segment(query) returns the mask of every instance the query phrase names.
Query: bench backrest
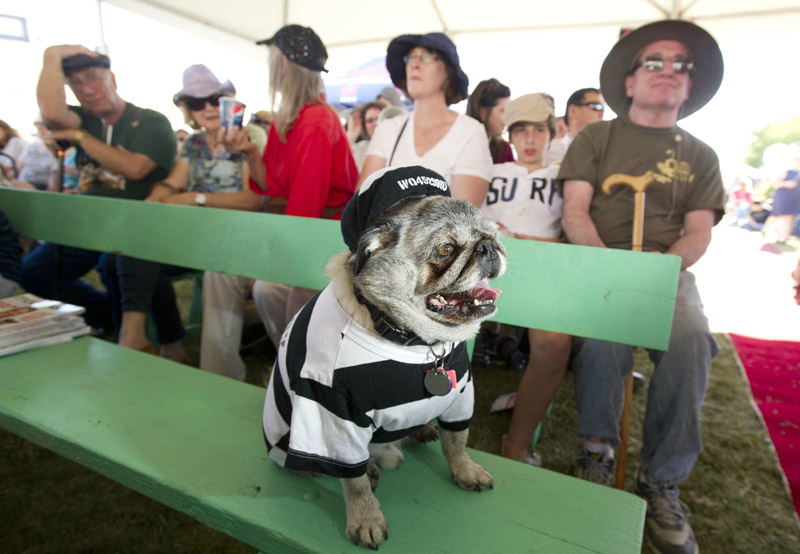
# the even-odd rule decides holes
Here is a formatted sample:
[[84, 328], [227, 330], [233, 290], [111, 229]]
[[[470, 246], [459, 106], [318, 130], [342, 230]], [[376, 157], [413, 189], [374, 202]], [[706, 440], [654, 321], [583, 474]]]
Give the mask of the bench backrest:
[[[336, 221], [217, 209], [210, 209], [0, 188], [0, 206], [19, 235], [75, 247], [118, 253], [196, 269], [217, 271], [320, 290], [328, 281], [323, 269], [331, 255], [346, 248]], [[492, 284], [502, 290], [496, 318], [500, 322], [664, 350], [668, 347], [681, 259], [674, 256], [503, 238], [510, 264], [505, 275]]]

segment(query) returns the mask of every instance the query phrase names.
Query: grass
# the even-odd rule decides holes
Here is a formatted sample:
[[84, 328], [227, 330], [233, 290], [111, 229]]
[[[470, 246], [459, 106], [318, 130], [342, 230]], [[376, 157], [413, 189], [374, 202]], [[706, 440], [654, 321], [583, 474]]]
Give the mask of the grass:
[[[253, 549], [194, 520], [5, 431], [0, 433], [0, 552], [9, 554], [36, 553], [194, 553], [198, 552], [253, 553]], [[702, 417], [705, 448], [690, 478], [681, 487], [682, 497], [694, 514], [691, 521], [703, 553], [800, 553], [800, 527], [769, 439], [751, 401], [748, 386], [737, 364], [733, 348], [725, 335], [716, 335], [723, 352], [714, 360]], [[522, 376], [501, 363], [475, 367], [476, 405], [469, 446], [499, 455], [500, 436], [507, 430], [511, 412], [489, 414], [489, 406], [497, 395], [514, 390]], [[577, 417], [569, 375], [545, 423], [539, 447], [546, 469], [570, 474], [579, 440], [573, 435]], [[636, 470], [645, 397], [644, 390], [634, 395], [627, 489], [631, 491]], [[273, 354], [261, 340], [243, 353], [248, 367], [248, 381], [261, 387]], [[636, 369], [648, 377], [654, 370], [645, 353], [637, 351]], [[188, 310], [189, 283], [176, 284], [183, 311]], [[246, 319], [249, 332], [258, 334], [260, 324], [254, 310], [249, 310]], [[198, 340], [187, 340], [187, 351], [197, 360]]]

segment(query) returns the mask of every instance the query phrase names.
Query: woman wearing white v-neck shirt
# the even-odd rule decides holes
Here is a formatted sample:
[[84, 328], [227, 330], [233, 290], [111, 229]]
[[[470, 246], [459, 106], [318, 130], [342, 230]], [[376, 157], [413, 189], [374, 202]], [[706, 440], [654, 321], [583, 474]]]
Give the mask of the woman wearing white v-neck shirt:
[[392, 40], [387, 49], [387, 68], [394, 84], [402, 89], [408, 97], [414, 100], [414, 111], [407, 117], [398, 117], [382, 122], [376, 129], [367, 151], [367, 155], [359, 180], [358, 186], [372, 173], [387, 166], [393, 167], [420, 165], [440, 173], [449, 182], [453, 197], [463, 198], [480, 207], [486, 195], [492, 167], [487, 137], [483, 126], [472, 118], [449, 110], [448, 106], [467, 98], [468, 78], [461, 69], [455, 45], [443, 33], [430, 33], [425, 35], [403, 35]]

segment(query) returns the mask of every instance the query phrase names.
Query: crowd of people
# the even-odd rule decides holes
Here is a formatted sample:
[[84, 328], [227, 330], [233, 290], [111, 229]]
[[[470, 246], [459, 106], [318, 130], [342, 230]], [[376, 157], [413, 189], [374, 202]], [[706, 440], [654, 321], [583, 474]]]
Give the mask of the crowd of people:
[[[81, 46], [61, 45], [46, 49], [38, 85], [40, 145], [26, 157], [12, 128], [0, 122], [0, 147], [17, 164], [1, 164], [8, 179], [29, 176], [33, 188], [47, 188], [59, 148], [74, 151], [75, 184], [62, 187], [84, 194], [211, 208], [257, 211], [336, 220], [362, 183], [381, 168], [420, 165], [435, 171], [449, 183], [453, 195], [479, 207], [509, 237], [630, 250], [633, 224], [633, 191], [622, 186], [605, 195], [600, 189], [607, 176], [620, 173], [636, 176], [652, 171], [655, 178], [647, 193], [643, 249], [681, 257], [681, 272], [669, 350], [648, 352], [656, 367], [649, 389], [636, 493], [647, 501], [646, 535], [658, 552], [698, 552], [677, 485], [687, 478], [702, 449], [699, 418], [712, 359], [717, 353], [689, 267], [701, 258], [725, 209], [725, 196], [715, 151], [677, 125], [679, 120], [702, 108], [715, 95], [723, 75], [722, 54], [714, 39], [701, 27], [685, 21], [659, 21], [629, 32], [611, 49], [600, 71], [600, 87], [583, 87], [571, 95], [560, 118], [552, 95], [542, 91], [512, 91], [497, 79], [483, 80], [471, 90], [454, 43], [443, 33], [400, 35], [389, 42], [385, 61], [392, 83], [376, 99], [354, 110], [345, 127], [325, 100], [321, 74], [329, 57], [324, 44], [311, 28], [289, 24], [259, 43], [267, 47], [272, 112], [258, 112], [267, 140], [250, 126], [225, 128], [220, 119], [220, 99], [236, 95], [232, 81], [220, 81], [204, 64], [191, 65], [183, 74], [183, 87], [172, 98], [195, 133], [182, 136], [180, 150], [165, 116], [121, 99], [109, 58]], [[583, 441], [576, 461], [576, 476], [610, 486], [614, 470], [624, 379], [633, 366], [633, 347], [530, 328], [530, 356], [507, 435], [502, 438], [502, 455], [536, 466], [542, 462], [528, 444], [558, 389], [572, 358], [579, 417], [577, 433]], [[170, 277], [183, 269], [115, 254], [59, 246], [61, 269], [56, 271], [52, 243], [42, 243], [0, 282], [17, 282], [29, 292], [85, 306], [87, 323], [112, 333], [123, 346], [156, 353], [144, 331], [147, 313], [153, 315], [161, 355], [184, 362], [183, 330]], [[239, 352], [246, 300], [252, 297], [270, 340], [277, 344], [290, 319], [317, 291], [207, 271], [203, 279], [203, 316], [200, 369], [243, 380], [246, 368]], [[785, 175], [779, 190], [797, 190], [799, 165]], [[106, 290], [100, 290], [82, 279], [93, 268], [99, 269]], [[759, 223], [755, 202], [741, 218]], [[67, 105], [65, 84], [73, 91], [80, 105]], [[450, 106], [467, 99], [467, 114], [458, 114]], [[606, 102], [618, 117], [603, 121]], [[776, 204], [772, 217], [786, 215]], [[398, 88], [412, 104], [401, 103]]]

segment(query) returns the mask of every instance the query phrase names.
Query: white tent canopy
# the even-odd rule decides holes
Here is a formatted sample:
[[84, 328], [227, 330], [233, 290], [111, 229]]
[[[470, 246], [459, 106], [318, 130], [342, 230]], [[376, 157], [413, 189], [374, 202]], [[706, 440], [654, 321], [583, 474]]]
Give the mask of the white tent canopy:
[[600, 3], [596, 0], [562, 0], [554, 2], [532, 2], [528, 0], [504, 0], [497, 2], [482, 0], [351, 0], [344, 2], [308, 0], [239, 0], [224, 2], [213, 0], [104, 0], [120, 7], [162, 20], [180, 18], [195, 22], [210, 32], [223, 33], [251, 42], [268, 37], [286, 23], [299, 23], [314, 28], [328, 48], [387, 41], [398, 34], [442, 31], [453, 37], [464, 34], [551, 30], [600, 27], [635, 27], [649, 21], [667, 18], [683, 18], [702, 24], [723, 19], [800, 14], [800, 6], [796, 0], [618, 0]]

